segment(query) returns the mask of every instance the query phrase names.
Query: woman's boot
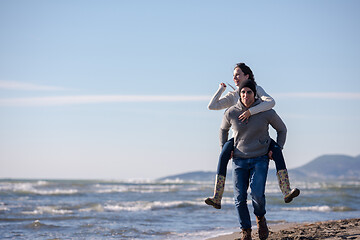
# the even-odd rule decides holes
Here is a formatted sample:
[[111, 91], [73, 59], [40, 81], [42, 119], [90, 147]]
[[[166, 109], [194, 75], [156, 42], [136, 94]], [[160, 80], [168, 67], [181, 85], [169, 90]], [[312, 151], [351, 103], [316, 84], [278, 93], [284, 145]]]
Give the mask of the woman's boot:
[[300, 194], [300, 190], [296, 188], [292, 189], [290, 188], [290, 184], [287, 170], [288, 169], [278, 170], [277, 174], [279, 186], [284, 196], [284, 199], [285, 203], [289, 203], [296, 197]]
[[207, 198], [205, 201], [206, 204], [211, 205], [215, 208], [217, 209], [221, 209], [221, 200], [223, 195], [225, 183], [226, 177], [222, 175], [216, 175], [216, 178], [214, 192], [214, 196], [211, 198]]

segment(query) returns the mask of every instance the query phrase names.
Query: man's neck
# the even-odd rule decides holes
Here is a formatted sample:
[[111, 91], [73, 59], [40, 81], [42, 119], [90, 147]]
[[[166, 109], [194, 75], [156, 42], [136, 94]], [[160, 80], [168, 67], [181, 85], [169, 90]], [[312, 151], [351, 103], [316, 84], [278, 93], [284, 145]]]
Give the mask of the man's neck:
[[250, 102], [252, 103], [247, 104], [242, 101], [241, 101], [243, 105], [247, 108], [249, 108], [253, 105], [255, 101]]

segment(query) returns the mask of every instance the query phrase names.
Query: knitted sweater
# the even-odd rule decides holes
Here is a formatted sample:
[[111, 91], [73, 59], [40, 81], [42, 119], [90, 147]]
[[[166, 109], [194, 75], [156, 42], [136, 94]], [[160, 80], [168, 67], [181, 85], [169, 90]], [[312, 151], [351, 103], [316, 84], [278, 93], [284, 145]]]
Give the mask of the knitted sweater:
[[[277, 131], [277, 142], [281, 148], [284, 146], [286, 138], [287, 129], [284, 123], [274, 110], [270, 110], [253, 115], [246, 121], [243, 122], [237, 118], [238, 116], [248, 109], [239, 101], [237, 104], [231, 107], [225, 112], [220, 130], [220, 141], [221, 147], [228, 139], [228, 133], [231, 126], [234, 134], [234, 158], [253, 158], [267, 154], [269, 146], [271, 141], [268, 130], [269, 126], [270, 125]], [[256, 107], [262, 102], [258, 98], [251, 107]]]
[[[226, 88], [220, 85], [219, 89], [217, 91], [211, 100], [208, 106], [208, 109], [213, 110], [219, 110], [228, 108], [238, 103], [239, 97], [240, 99], [239, 93], [239, 89], [232, 91], [228, 93], [223, 97], [221, 97], [222, 93], [224, 92]], [[260, 112], [266, 111], [271, 109], [275, 106], [275, 102], [273, 98], [265, 92], [263, 88], [257, 85], [256, 84], [257, 97], [261, 99], [262, 101], [261, 103], [255, 106], [250, 108], [249, 110], [251, 114], [252, 115], [256, 114]]]

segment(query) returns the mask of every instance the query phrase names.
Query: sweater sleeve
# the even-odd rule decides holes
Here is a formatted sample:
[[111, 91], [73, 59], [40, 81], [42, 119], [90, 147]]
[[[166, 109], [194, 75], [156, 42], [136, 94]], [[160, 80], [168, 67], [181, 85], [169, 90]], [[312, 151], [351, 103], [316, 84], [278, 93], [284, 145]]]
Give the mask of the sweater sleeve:
[[273, 111], [273, 114], [270, 120], [270, 125], [276, 130], [277, 134], [277, 141], [276, 141], [281, 148], [283, 148], [286, 140], [287, 130], [286, 125], [275, 111]]
[[225, 87], [222, 87], [220, 84], [220, 87], [212, 98], [208, 105], [208, 109], [211, 110], [219, 110], [228, 108], [236, 104], [236, 103], [238, 99], [235, 95], [238, 93], [234, 92], [230, 92], [228, 93], [223, 97], [221, 97], [222, 93], [225, 91]]
[[220, 135], [219, 133], [220, 140], [220, 144], [221, 148], [222, 148], [224, 144], [228, 141], [228, 135], [231, 125], [230, 121], [229, 121], [227, 111], [226, 111], [224, 115], [220, 129]]
[[265, 92], [263, 88], [257, 85], [256, 87], [257, 95], [262, 101], [261, 103], [249, 109], [249, 110], [252, 116], [253, 115], [262, 112], [272, 109], [275, 105], [275, 100], [269, 95]]

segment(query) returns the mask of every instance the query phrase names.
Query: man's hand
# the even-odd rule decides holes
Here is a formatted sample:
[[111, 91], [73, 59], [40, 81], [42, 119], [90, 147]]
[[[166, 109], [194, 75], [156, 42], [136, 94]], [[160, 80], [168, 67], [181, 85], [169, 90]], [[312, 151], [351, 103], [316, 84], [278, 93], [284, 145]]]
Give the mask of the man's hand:
[[272, 154], [274, 153], [270, 150], [268, 153], [268, 155], [269, 159], [273, 160]]
[[250, 111], [248, 110], [244, 112], [237, 118], [243, 122], [246, 120], [248, 120], [251, 115]]
[[225, 83], [220, 83], [220, 87], [221, 86], [225, 88], [227, 87]]

